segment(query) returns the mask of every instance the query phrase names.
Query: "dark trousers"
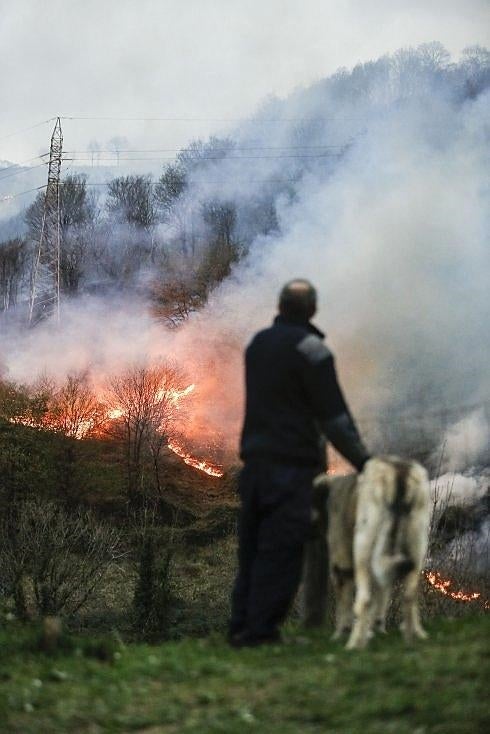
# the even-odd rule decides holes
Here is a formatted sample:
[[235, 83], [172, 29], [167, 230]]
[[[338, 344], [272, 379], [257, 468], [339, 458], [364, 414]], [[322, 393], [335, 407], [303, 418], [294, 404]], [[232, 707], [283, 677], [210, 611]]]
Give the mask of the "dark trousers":
[[274, 638], [278, 632], [278, 627], [284, 620], [293, 600], [301, 579], [304, 546], [310, 532], [311, 522], [312, 481], [317, 472], [316, 468], [273, 462], [262, 458], [247, 462], [241, 473], [239, 484], [241, 503], [239, 526], [238, 572], [232, 595], [232, 609], [230, 627], [230, 635], [242, 634], [253, 640]]

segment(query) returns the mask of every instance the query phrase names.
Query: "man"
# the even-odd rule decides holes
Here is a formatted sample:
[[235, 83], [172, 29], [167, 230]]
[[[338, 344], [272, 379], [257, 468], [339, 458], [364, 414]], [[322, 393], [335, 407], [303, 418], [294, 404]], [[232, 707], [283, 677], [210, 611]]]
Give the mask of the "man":
[[311, 527], [312, 479], [326, 468], [326, 438], [359, 471], [369, 457], [353, 421], [337, 381], [333, 356], [323, 342], [324, 335], [309, 322], [316, 312], [316, 291], [308, 281], [297, 279], [286, 284], [279, 295], [279, 314], [271, 327], [258, 333], [246, 350], [246, 409], [241, 441], [241, 454], [244, 464], [239, 483], [241, 510], [239, 525], [239, 568], [232, 595], [232, 609], [229, 635], [230, 643], [235, 647], [254, 646], [279, 640], [279, 626], [283, 621], [293, 600], [301, 578], [303, 551]]

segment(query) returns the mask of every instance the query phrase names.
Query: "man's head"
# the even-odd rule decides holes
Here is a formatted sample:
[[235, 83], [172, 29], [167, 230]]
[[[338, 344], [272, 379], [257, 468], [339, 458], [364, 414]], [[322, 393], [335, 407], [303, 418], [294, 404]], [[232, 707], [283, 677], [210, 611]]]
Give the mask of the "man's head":
[[295, 279], [290, 281], [282, 288], [279, 299], [279, 312], [286, 319], [294, 321], [307, 321], [311, 319], [316, 312], [317, 298], [316, 290], [309, 281], [302, 279]]

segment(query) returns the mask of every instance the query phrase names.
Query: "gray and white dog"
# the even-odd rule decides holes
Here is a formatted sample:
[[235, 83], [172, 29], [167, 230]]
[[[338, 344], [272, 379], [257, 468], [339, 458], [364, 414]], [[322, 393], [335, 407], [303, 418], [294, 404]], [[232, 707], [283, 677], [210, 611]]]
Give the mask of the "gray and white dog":
[[347, 649], [361, 649], [366, 646], [375, 625], [378, 630], [384, 631], [387, 609], [395, 580], [403, 581], [402, 630], [407, 641], [428, 636], [421, 626], [417, 594], [419, 581], [427, 548], [430, 517], [429, 484], [427, 472], [420, 464], [393, 456], [382, 456], [369, 460], [360, 474], [341, 477], [319, 476], [315, 481], [316, 493], [328, 486], [328, 538], [330, 573], [336, 596], [336, 623], [334, 637], [338, 637], [351, 629]]

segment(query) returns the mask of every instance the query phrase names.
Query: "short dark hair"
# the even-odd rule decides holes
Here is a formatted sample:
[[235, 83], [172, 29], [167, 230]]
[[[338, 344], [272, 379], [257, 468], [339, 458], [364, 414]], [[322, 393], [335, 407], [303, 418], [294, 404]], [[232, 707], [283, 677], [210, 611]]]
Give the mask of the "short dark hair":
[[281, 291], [279, 298], [279, 313], [286, 318], [294, 320], [309, 320], [316, 313], [317, 299], [317, 294], [315, 289], [309, 281], [304, 279], [294, 279], [285, 284]]

